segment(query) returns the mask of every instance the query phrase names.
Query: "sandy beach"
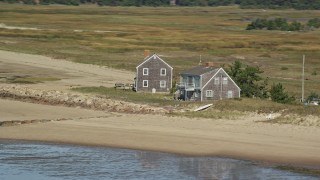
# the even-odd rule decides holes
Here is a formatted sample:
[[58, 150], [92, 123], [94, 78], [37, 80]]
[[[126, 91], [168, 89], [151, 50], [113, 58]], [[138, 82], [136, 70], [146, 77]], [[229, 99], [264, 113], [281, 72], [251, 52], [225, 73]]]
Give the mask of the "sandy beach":
[[[24, 117], [24, 119], [47, 118], [54, 119], [63, 117], [67, 120], [6, 127], [0, 127], [0, 139], [7, 139], [30, 140], [50, 142], [126, 148], [178, 153], [190, 155], [206, 155], [228, 157], [289, 165], [295, 165], [320, 169], [320, 132], [319, 128], [313, 127], [302, 127], [290, 125], [278, 125], [266, 123], [261, 123], [254, 122], [254, 119], [230, 120], [194, 119], [179, 117], [169, 117], [161, 115], [145, 115], [110, 113], [62, 107], [50, 106], [43, 107], [46, 109], [38, 109], [40, 105], [35, 104], [18, 102], [9, 102], [0, 100], [1, 107], [0, 114], [5, 114], [6, 119], [2, 117], [1, 120], [15, 119]], [[12, 104], [18, 104], [21, 108], [17, 109]], [[34, 114], [39, 110], [41, 110], [35, 118]], [[3, 102], [7, 106], [4, 109]]]
[[[170, 117], [166, 115], [146, 114], [131, 114], [92, 110], [73, 107], [53, 106], [0, 99], [0, 122], [7, 121], [16, 121], [39, 120], [45, 119], [51, 121], [44, 123], [33, 123], [11, 126], [0, 126], [0, 139], [10, 139], [39, 141], [113, 147], [149, 150], [191, 155], [206, 155], [228, 157], [240, 159], [255, 160], [263, 162], [278, 163], [286, 165], [309, 167], [320, 169], [320, 127], [307, 127], [292, 125], [274, 124], [257, 121], [264, 120], [261, 116], [250, 114], [246, 117], [237, 120], [189, 118], [181, 117]], [[106, 69], [99, 74], [99, 67], [91, 65], [79, 65], [82, 69], [78, 75], [73, 65], [67, 66], [71, 62], [59, 61], [58, 65], [49, 64], [59, 60], [52, 60], [47, 66], [45, 57], [0, 51], [0, 63], [7, 66], [11, 63], [13, 69], [31, 67], [41, 69], [45, 72], [50, 72], [41, 68], [49, 68], [54, 75], [58, 71], [60, 75], [65, 75], [66, 80], [33, 85], [27, 85], [30, 87], [67, 90], [69, 86], [84, 86], [88, 80], [93, 85], [101, 85], [104, 75], [117, 73], [124, 80], [130, 81], [132, 74], [127, 75], [122, 71]], [[110, 76], [107, 85], [111, 86], [115, 80]], [[44, 64], [39, 64], [37, 60]]]

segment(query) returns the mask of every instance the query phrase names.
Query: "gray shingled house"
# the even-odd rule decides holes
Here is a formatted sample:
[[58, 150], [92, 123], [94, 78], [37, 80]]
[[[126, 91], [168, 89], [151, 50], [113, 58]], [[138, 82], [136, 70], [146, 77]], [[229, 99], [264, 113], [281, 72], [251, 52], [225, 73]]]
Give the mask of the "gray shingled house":
[[162, 59], [156, 54], [154, 54], [154, 55], [146, 57], [144, 61], [136, 67], [136, 76], [135, 80], [134, 89], [138, 92], [169, 92], [172, 87], [173, 68]]
[[240, 98], [240, 93], [241, 89], [239, 87], [230, 77], [223, 68], [218, 68], [212, 67], [212, 63], [207, 63], [206, 66], [198, 66], [180, 73], [180, 83], [177, 84], [177, 93], [178, 99], [187, 100], [203, 101], [208, 100], [219, 100], [229, 98]]

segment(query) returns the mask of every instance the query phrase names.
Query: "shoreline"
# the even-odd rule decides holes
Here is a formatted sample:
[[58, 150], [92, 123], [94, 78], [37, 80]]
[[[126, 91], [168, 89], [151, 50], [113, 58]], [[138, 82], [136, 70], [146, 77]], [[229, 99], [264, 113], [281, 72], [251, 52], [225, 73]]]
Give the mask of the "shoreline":
[[[16, 126], [6, 126], [0, 127], [0, 139], [5, 140], [16, 140], [40, 142], [58, 144], [77, 145], [93, 147], [103, 147], [153, 151], [189, 156], [210, 156], [252, 161], [262, 163], [293, 167], [320, 170], [320, 142], [316, 139], [320, 133], [319, 128], [305, 127], [296, 127], [289, 125], [278, 125], [262, 123], [254, 123], [243, 120], [226, 120], [192, 119], [181, 117], [172, 117], [160, 115], [138, 115], [114, 113], [106, 117], [100, 117], [76, 118], [72, 120], [55, 121], [44, 123], [39, 123], [27, 124]], [[278, 132], [281, 136], [273, 135]], [[290, 129], [290, 131], [285, 132], [285, 129]]]
[[264, 166], [268, 166], [274, 168], [282, 170], [291, 171], [291, 172], [300, 173], [313, 176], [320, 176], [320, 167], [318, 164], [315, 166], [308, 166], [302, 165], [298, 163], [294, 164], [289, 164], [281, 162], [268, 161], [264, 161], [259, 159], [251, 158], [246, 158], [241, 156], [233, 155], [222, 155], [212, 154], [184, 153], [172, 151], [162, 151], [151, 149], [139, 149], [122, 146], [114, 146], [102, 145], [82, 143], [65, 142], [51, 141], [34, 140], [18, 139], [6, 139], [0, 138], [0, 141], [8, 141], [6, 142], [14, 141], [20, 143], [33, 143], [37, 144], [56, 145], [71, 146], [75, 146], [89, 148], [94, 148], [121, 149], [137, 151], [146, 151], [158, 153], [162, 153], [171, 154], [176, 156], [195, 157], [221, 158], [226, 159], [230, 159], [242, 161], [246, 161], [251, 163]]

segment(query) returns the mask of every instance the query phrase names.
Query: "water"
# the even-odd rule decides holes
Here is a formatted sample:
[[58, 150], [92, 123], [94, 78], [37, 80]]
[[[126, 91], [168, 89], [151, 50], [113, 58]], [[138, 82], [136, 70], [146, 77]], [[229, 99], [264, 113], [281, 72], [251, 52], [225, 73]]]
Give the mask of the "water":
[[320, 178], [280, 170], [255, 164], [248, 161], [243, 161], [230, 159], [209, 157], [187, 157], [164, 153], [108, 148], [103, 148], [49, 144], [34, 143], [17, 141], [0, 141], [0, 180], [18, 180], [22, 179], [27, 180], [55, 180], [59, 179], [74, 180], [81, 180], [88, 179], [93, 180], [110, 179], [114, 180], [143, 179], [171, 180], [172, 179], [192, 180], [223, 179], [288, 179], [298, 180], [311, 179], [318, 179]]

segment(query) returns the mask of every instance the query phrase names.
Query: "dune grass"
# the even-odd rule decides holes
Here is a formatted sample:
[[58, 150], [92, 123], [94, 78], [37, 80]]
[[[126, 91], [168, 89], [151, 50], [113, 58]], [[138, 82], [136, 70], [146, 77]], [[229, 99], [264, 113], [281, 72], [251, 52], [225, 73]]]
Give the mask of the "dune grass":
[[[83, 63], [95, 64], [120, 69], [135, 71], [135, 66], [143, 60], [143, 51], [147, 49], [162, 56], [166, 61], [174, 67], [175, 78], [178, 79], [178, 75], [181, 70], [189, 68], [198, 64], [200, 54], [203, 62], [212, 61], [218, 66], [227, 65], [238, 59], [250, 65], [259, 66], [265, 71], [264, 76], [269, 77], [271, 82], [281, 82], [288, 91], [299, 98], [301, 89], [300, 82], [302, 54], [306, 54], [306, 94], [313, 92], [319, 92], [320, 86], [320, 80], [319, 76], [312, 75], [314, 71], [320, 71], [320, 38], [320, 30], [297, 32], [269, 31], [265, 30], [258, 31], [245, 31], [247, 24], [256, 18], [274, 18], [279, 17], [286, 18], [290, 21], [296, 21], [304, 22], [311, 18], [320, 17], [320, 11], [275, 10], [247, 9], [241, 9], [236, 6], [220, 7], [102, 7], [91, 5], [85, 5], [74, 7], [57, 5], [41, 6], [36, 6], [17, 4], [0, 4], [0, 22], [9, 27], [39, 28], [37, 30], [25, 29], [12, 29], [0, 28], [0, 49], [43, 55]], [[285, 71], [280, 68], [289, 67]]]
[[[122, 90], [100, 86], [101, 87], [85, 87], [73, 88], [74, 91], [76, 91], [84, 93], [90, 93], [102, 95], [106, 97], [107, 98], [126, 101], [129, 102], [139, 103], [144, 104], [151, 104], [157, 106], [174, 105], [173, 96], [169, 94], [160, 94], [142, 93], [138, 93], [131, 90]], [[178, 103], [182, 103], [179, 101], [175, 102]]]
[[[249, 113], [265, 114], [274, 113], [280, 113], [283, 115], [281, 117], [273, 122], [285, 123], [290, 123], [290, 119], [285, 121], [282, 119], [288, 114], [294, 114], [303, 117], [309, 115], [320, 116], [320, 106], [302, 106], [299, 104], [282, 104], [273, 102], [270, 100], [253, 99], [249, 98], [233, 99], [229, 99], [217, 101], [203, 102], [185, 101], [181, 101], [173, 100], [173, 96], [165, 93], [161, 94], [142, 93], [138, 93], [131, 90], [117, 90], [114, 88], [109, 88], [101, 86], [99, 87], [87, 87], [73, 88], [72, 90], [84, 93], [90, 93], [103, 96], [111, 99], [120, 100], [142, 104], [148, 104], [153, 106], [164, 107], [174, 110], [174, 111], [171, 115], [185, 116], [193, 118], [198, 118], [198, 117], [214, 119], [239, 119], [240, 116], [245, 116]], [[192, 110], [209, 103], [213, 103], [213, 106], [208, 109], [204, 111], [199, 112], [195, 112]]]

